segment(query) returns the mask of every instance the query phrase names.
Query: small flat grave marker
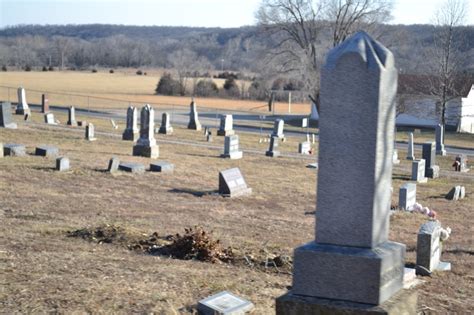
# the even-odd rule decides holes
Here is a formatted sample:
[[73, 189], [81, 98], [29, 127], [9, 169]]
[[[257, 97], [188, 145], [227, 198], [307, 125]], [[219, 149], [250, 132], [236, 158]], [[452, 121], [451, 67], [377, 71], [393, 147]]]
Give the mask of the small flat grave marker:
[[26, 156], [26, 149], [24, 145], [20, 144], [5, 144], [4, 147], [4, 155], [7, 156], [18, 156], [18, 157], [22, 156]]
[[174, 169], [174, 164], [170, 163], [166, 161], [161, 161], [159, 162], [151, 163], [150, 166], [150, 171], [155, 172], [169, 173], [173, 173]]
[[55, 125], [57, 124], [54, 117], [54, 114], [50, 112], [49, 112], [45, 114], [44, 115], [44, 120], [46, 124]]
[[252, 189], [247, 187], [247, 185], [241, 173], [239, 168], [234, 168], [226, 170], [219, 172], [219, 194], [230, 197], [234, 197], [246, 195], [251, 194]]
[[251, 302], [241, 298], [227, 291], [223, 291], [202, 300], [198, 302], [198, 310], [200, 314], [207, 315], [240, 315], [250, 311], [255, 307]]
[[107, 170], [108, 172], [113, 173], [117, 171], [119, 167], [120, 161], [117, 157], [112, 157], [109, 161], [108, 167]]
[[137, 163], [120, 163], [119, 168], [121, 170], [128, 172], [134, 173], [138, 173], [140, 174], [145, 172], [145, 167], [143, 164]]
[[61, 172], [64, 171], [68, 171], [70, 168], [70, 162], [69, 158], [65, 157], [60, 157], [56, 159], [56, 170]]
[[59, 153], [59, 151], [57, 147], [46, 145], [42, 145], [37, 147], [36, 146], [35, 155], [39, 156], [48, 157], [56, 157]]

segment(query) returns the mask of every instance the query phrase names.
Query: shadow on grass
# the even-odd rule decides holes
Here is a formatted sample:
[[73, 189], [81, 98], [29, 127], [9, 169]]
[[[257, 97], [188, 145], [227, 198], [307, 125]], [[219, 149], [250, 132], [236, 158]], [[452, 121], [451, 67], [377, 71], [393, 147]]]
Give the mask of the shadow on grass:
[[198, 154], [188, 154], [190, 153], [186, 154], [186, 155], [191, 156], [201, 157], [210, 158], [216, 158], [220, 159], [221, 158], [219, 154], [219, 156], [214, 155]]
[[412, 178], [408, 175], [404, 175], [394, 174], [392, 177], [392, 179], [405, 180], [406, 180], [410, 181], [411, 179]]
[[174, 193], [183, 193], [192, 195], [198, 197], [202, 197], [208, 195], [219, 195], [218, 190], [204, 191], [200, 191], [189, 189], [178, 188], [174, 188], [174, 189], [169, 190], [169, 192]]
[[432, 199], [446, 199], [446, 194], [440, 194], [438, 195], [430, 196], [427, 198]]
[[50, 171], [56, 171], [56, 168], [55, 167], [39, 166], [35, 166], [31, 168], [37, 170]]

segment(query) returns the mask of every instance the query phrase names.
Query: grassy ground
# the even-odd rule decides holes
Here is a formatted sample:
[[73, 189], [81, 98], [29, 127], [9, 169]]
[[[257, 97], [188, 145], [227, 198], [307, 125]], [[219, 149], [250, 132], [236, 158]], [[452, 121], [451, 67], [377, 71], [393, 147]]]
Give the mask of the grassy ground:
[[[127, 108], [129, 103], [138, 104], [151, 103], [156, 104], [182, 106], [188, 106], [190, 102], [190, 97], [160, 96], [153, 94], [159, 79], [160, 73], [154, 72], [146, 76], [139, 76], [125, 71], [112, 74], [105, 72], [94, 73], [88, 72], [69, 71], [59, 72], [3, 72], [0, 77], [0, 86], [16, 87], [15, 89], [0, 88], [0, 99], [5, 100], [17, 101], [16, 88], [22, 85], [26, 90], [28, 103], [41, 104], [41, 93], [48, 92], [50, 104], [57, 105], [72, 105], [84, 108]], [[199, 107], [214, 108], [259, 112], [267, 112], [267, 103], [260, 101], [236, 100], [212, 98], [195, 98]], [[292, 113], [307, 114], [311, 111], [309, 104], [292, 104]], [[288, 103], [277, 103], [276, 113], [288, 113]], [[222, 79], [214, 79], [219, 86], [223, 84]]]
[[[274, 255], [291, 255], [293, 248], [312, 239], [314, 234], [314, 216], [307, 214], [315, 209], [317, 172], [304, 167], [309, 160], [286, 158], [271, 159], [261, 154], [246, 154], [243, 159], [233, 161], [219, 158], [219, 151], [191, 145], [166, 143], [160, 140], [192, 141], [205, 144], [202, 133], [177, 128], [174, 136], [156, 135], [160, 146], [160, 159], [172, 162], [176, 167], [174, 175], [151, 173], [140, 175], [121, 173], [114, 175], [103, 172], [111, 156], [117, 156], [122, 160], [149, 164], [149, 159], [131, 156], [132, 144], [114, 136], [99, 135], [96, 142], [85, 142], [83, 129], [79, 127], [64, 130], [19, 122], [19, 130], [0, 130], [0, 143], [25, 143], [30, 156], [0, 159], [0, 216], [2, 221], [0, 256], [1, 281], [0, 308], [6, 313], [84, 312], [105, 313], [147, 313], [172, 314], [193, 312], [193, 307], [198, 300], [221, 290], [229, 290], [250, 300], [256, 305], [255, 314], [274, 314], [274, 298], [286, 292], [292, 277], [285, 268], [261, 267], [261, 262]], [[449, 170], [452, 157], [440, 157], [439, 163], [443, 171], [443, 177], [417, 186], [417, 197], [419, 202], [437, 211], [443, 226], [450, 226], [454, 231], [444, 247], [443, 260], [453, 263], [453, 272], [436, 273], [419, 286], [419, 310], [429, 313], [467, 313], [472, 310], [473, 266], [472, 192], [474, 188], [473, 174], [460, 175]], [[197, 262], [148, 255], [127, 249], [123, 241], [104, 244], [68, 237], [68, 231], [85, 228], [93, 229], [106, 224], [119, 226], [130, 235], [146, 238], [155, 231], [161, 239], [176, 233], [183, 233], [185, 228], [201, 224], [226, 246], [231, 246], [239, 256], [253, 258], [253, 265]], [[422, 215], [397, 212], [391, 218], [390, 239], [407, 244], [407, 264], [415, 263], [416, 235], [419, 226], [428, 219]], [[209, 194], [217, 189], [219, 170], [239, 166], [253, 193], [250, 197], [229, 199]], [[38, 144], [50, 144], [60, 147], [60, 153], [71, 158], [72, 171], [63, 173], [53, 171], [54, 160], [30, 155]], [[393, 204], [398, 204], [398, 188], [409, 179], [409, 162], [402, 159], [406, 153], [400, 150], [401, 165], [395, 168]], [[468, 193], [466, 199], [456, 202], [447, 201], [443, 197], [454, 184], [465, 185]], [[258, 144], [258, 135], [243, 133], [241, 139], [242, 147], [265, 150], [267, 145]], [[121, 130], [114, 131], [107, 120], [94, 119], [98, 131], [120, 134]], [[298, 138], [290, 139], [281, 149], [294, 152]], [[215, 137], [213, 145], [222, 146], [222, 137]]]

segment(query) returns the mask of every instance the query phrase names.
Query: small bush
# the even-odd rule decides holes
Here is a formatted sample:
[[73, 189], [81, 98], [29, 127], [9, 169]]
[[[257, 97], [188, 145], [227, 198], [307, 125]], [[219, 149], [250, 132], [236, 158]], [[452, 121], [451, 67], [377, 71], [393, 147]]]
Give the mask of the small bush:
[[5, 65], [3, 65], [1, 69], [3, 72], [7, 72], [7, 66]]
[[111, 68], [109, 71], [110, 74], [113, 74], [114, 72], [113, 68], [112, 70]]
[[48, 70], [49, 69], [45, 66], [43, 66], [42, 69], [43, 72], [47, 72]]
[[170, 73], [164, 73], [162, 77], [160, 79], [155, 90], [156, 94], [165, 95], [179, 95], [181, 90], [180, 85], [178, 81], [173, 79]]
[[233, 77], [229, 77], [225, 82], [223, 87], [227, 95], [233, 97], [239, 97], [240, 95], [240, 90], [234, 78]]
[[142, 70], [137, 70], [136, 73], [138, 75], [143, 75], [143, 74]]
[[144, 72], [145, 77], [147, 74], [147, 72]]
[[30, 72], [32, 69], [30, 65], [26, 65], [24, 70], [28, 72]]
[[49, 66], [48, 69], [48, 71], [54, 71], [54, 67], [53, 66]]
[[201, 80], [197, 83], [195, 93], [198, 96], [204, 97], [215, 96], [218, 94], [219, 90], [216, 84], [211, 80]]
[[96, 70], [95, 68], [90, 71], [93, 73], [97, 73], [97, 68]]

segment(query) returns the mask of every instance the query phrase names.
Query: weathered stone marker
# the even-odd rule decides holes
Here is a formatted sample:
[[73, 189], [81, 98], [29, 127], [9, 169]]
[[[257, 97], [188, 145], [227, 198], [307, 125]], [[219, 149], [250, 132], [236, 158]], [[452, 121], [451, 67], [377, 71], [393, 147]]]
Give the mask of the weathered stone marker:
[[70, 106], [68, 109], [68, 118], [67, 125], [73, 126], [77, 126], [77, 123], [75, 113], [75, 108], [74, 106]]
[[44, 114], [44, 120], [46, 124], [54, 125], [58, 125], [57, 124], [55, 120], [54, 114], [50, 112]]
[[145, 167], [143, 164], [137, 163], [120, 163], [119, 165], [119, 169], [128, 172], [141, 174], [145, 172]]
[[4, 156], [4, 147], [3, 143], [0, 143], [0, 158], [3, 158]]
[[470, 170], [468, 164], [467, 166], [467, 161], [468, 161], [467, 157], [465, 154], [461, 154], [461, 155], [456, 156], [454, 164], [451, 166], [453, 166], [455, 171], [460, 172], [467, 172]]
[[159, 133], [169, 135], [173, 133], [173, 128], [170, 123], [170, 114], [166, 112], [162, 114], [162, 118], [161, 125], [159, 129]]
[[447, 262], [441, 262], [442, 245], [441, 240], [441, 231], [442, 229], [439, 221], [429, 221], [421, 226], [418, 233], [416, 254], [417, 252], [416, 264], [417, 274], [425, 275], [437, 270], [451, 270], [451, 264]]
[[276, 157], [280, 156], [280, 151], [277, 150], [279, 145], [279, 138], [277, 137], [272, 136], [270, 140], [269, 149], [270, 150], [266, 151], [266, 156], [272, 157]]
[[13, 122], [11, 110], [11, 103], [7, 102], [3, 102], [1, 103], [0, 104], [0, 127], [5, 128], [15, 129], [17, 128], [17, 124]]
[[139, 135], [138, 125], [137, 120], [137, 108], [131, 106], [127, 109], [126, 128], [122, 135], [122, 140], [136, 141], [138, 139]]
[[224, 158], [237, 159], [241, 159], [243, 155], [243, 153], [239, 148], [239, 136], [237, 135], [230, 135], [232, 136], [227, 136], [225, 137], [224, 146], [224, 153], [220, 155]]
[[199, 121], [197, 109], [196, 104], [193, 99], [190, 105], [190, 118], [187, 129], [188, 128], [189, 129], [200, 131], [202, 127]]
[[46, 145], [42, 145], [37, 147], [36, 146], [35, 155], [39, 156], [48, 157], [56, 157], [59, 153], [59, 151], [57, 147]]
[[414, 183], [406, 183], [400, 187], [399, 194], [399, 208], [405, 210], [406, 210], [412, 207], [416, 202], [416, 184]]
[[412, 163], [412, 175], [411, 180], [415, 181], [419, 183], [425, 183], [429, 180], [425, 177], [425, 162], [424, 158], [419, 160], [414, 160]]
[[409, 160], [415, 160], [414, 151], [414, 144], [413, 133], [411, 132], [409, 133], [408, 134], [408, 141], [407, 154], [406, 159]]
[[154, 110], [148, 103], [141, 109], [140, 122], [141, 120], [140, 133], [140, 137], [137, 142], [133, 149], [133, 156], [142, 156], [152, 158], [159, 158], [159, 147], [156, 143], [156, 139], [154, 137]]
[[170, 163], [166, 161], [161, 161], [159, 162], [151, 163], [150, 166], [150, 171], [153, 172], [169, 173], [173, 173], [174, 169], [174, 164]]
[[120, 162], [119, 158], [115, 157], [112, 157], [109, 161], [108, 167], [107, 170], [108, 172], [113, 173], [117, 171], [119, 167], [120, 163]]
[[85, 129], [85, 139], [89, 141], [93, 141], [98, 140], [95, 137], [95, 129], [93, 124], [89, 122]]
[[251, 194], [252, 189], [248, 187], [241, 173], [239, 168], [233, 168], [219, 172], [219, 194], [230, 197], [235, 197], [247, 195]]
[[235, 134], [235, 132], [233, 129], [233, 116], [231, 115], [222, 115], [220, 119], [220, 127], [216, 134], [219, 136], [230, 136]]
[[274, 127], [273, 131], [271, 135], [272, 137], [283, 138], [284, 138], [283, 129], [284, 131], [284, 120], [282, 119], [276, 119], [274, 123]]
[[299, 142], [298, 149], [298, 153], [308, 155], [306, 154], [310, 154], [311, 148], [311, 143], [308, 141], [300, 143]]
[[227, 291], [223, 291], [202, 300], [198, 302], [198, 310], [199, 314], [206, 315], [243, 315], [247, 312], [251, 311], [255, 307], [252, 303], [237, 296]]
[[212, 142], [213, 140], [212, 133], [213, 132], [209, 129], [207, 133], [207, 134], [206, 138], [207, 142]]
[[49, 100], [47, 94], [42, 94], [41, 103], [41, 113], [45, 113], [49, 112]]
[[444, 127], [442, 124], [438, 124], [436, 127], [435, 131], [436, 135], [436, 155], [446, 156], [446, 151], [444, 145]]
[[26, 100], [26, 93], [24, 88], [23, 87], [19, 87], [17, 93], [18, 91], [18, 103], [16, 109], [16, 114], [21, 115], [30, 115], [31, 113], [31, 111]]
[[[401, 290], [403, 285], [405, 245], [388, 241], [391, 194], [392, 161], [394, 142], [395, 100], [397, 85], [397, 74], [392, 53], [364, 32], [360, 31], [330, 51], [321, 73], [321, 109], [319, 155], [319, 171], [317, 187], [316, 234], [315, 240], [295, 249], [294, 256], [293, 287], [289, 293], [276, 300], [276, 314], [313, 314], [354, 313], [362, 306], [373, 314], [391, 312], [402, 305], [410, 313], [416, 313], [416, 295], [400, 292], [394, 303], [383, 303]], [[366, 304], [379, 305], [369, 309]]]
[[463, 186], [457, 185], [452, 188], [445, 197], [447, 200], [451, 200], [456, 201], [465, 197], [465, 187]]
[[433, 142], [427, 142], [423, 144], [422, 149], [422, 158], [425, 159], [425, 176], [429, 178], [433, 178], [434, 179], [439, 177], [439, 166], [434, 164], [436, 163], [435, 156], [435, 143]]
[[4, 155], [7, 156], [18, 156], [16, 157], [26, 156], [26, 149], [25, 145], [20, 144], [16, 144], [12, 143], [13, 144], [5, 144], [3, 147]]
[[56, 170], [59, 171], [68, 171], [70, 168], [70, 163], [69, 158], [65, 157], [60, 157], [56, 159]]

